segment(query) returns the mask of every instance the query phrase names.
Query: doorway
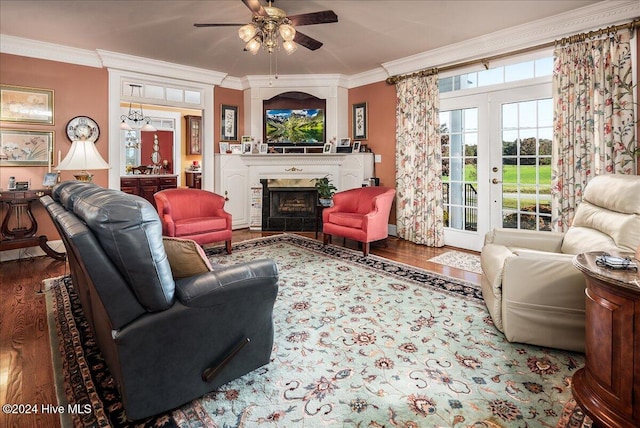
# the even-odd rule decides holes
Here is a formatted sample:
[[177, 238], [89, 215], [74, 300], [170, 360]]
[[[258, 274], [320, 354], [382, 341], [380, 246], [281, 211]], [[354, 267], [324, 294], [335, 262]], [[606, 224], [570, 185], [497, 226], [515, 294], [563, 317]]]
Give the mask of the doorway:
[[440, 123], [442, 150], [445, 244], [461, 248], [480, 251], [483, 245], [485, 234], [493, 228], [510, 228], [540, 230], [550, 230], [551, 143], [553, 127], [553, 109], [551, 97], [551, 84], [544, 83], [521, 87], [490, 91], [468, 95], [458, 95], [441, 98], [440, 107]]

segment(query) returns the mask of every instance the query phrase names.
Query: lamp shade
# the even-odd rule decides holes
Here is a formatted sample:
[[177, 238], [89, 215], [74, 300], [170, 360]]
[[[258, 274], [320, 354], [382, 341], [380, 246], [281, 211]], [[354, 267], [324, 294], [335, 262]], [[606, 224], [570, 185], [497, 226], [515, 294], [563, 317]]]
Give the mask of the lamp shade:
[[255, 25], [251, 24], [247, 24], [239, 28], [238, 33], [239, 37], [245, 42], [249, 42], [257, 33], [257, 29]]
[[283, 47], [286, 53], [289, 55], [296, 51], [297, 50], [297, 46], [295, 42], [291, 41], [287, 41], [283, 42]]
[[247, 50], [252, 54], [255, 55], [259, 50], [261, 46], [261, 44], [256, 38], [250, 40], [247, 44], [245, 48]]
[[296, 30], [295, 29], [292, 25], [287, 24], [283, 24], [279, 26], [279, 32], [284, 41], [292, 41], [294, 38], [296, 34]]
[[74, 140], [69, 151], [65, 157], [56, 168], [58, 170], [90, 170], [109, 169], [109, 165], [101, 156], [97, 150], [93, 142], [86, 140]]

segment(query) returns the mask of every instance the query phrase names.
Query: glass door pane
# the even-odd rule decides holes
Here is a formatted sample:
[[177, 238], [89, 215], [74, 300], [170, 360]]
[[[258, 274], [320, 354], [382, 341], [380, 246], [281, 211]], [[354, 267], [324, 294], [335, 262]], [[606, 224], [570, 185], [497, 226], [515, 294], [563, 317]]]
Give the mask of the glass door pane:
[[449, 228], [468, 231], [478, 231], [478, 108], [467, 108], [440, 112], [440, 118], [442, 153], [444, 216], [444, 225]]
[[[502, 142], [501, 147], [502, 168], [501, 215], [502, 224], [496, 227], [551, 231], [551, 198], [550, 194], [551, 170], [552, 119], [553, 114], [552, 99], [540, 99], [501, 104], [501, 115], [502, 123], [500, 133]], [[493, 184], [500, 183], [495, 179]]]

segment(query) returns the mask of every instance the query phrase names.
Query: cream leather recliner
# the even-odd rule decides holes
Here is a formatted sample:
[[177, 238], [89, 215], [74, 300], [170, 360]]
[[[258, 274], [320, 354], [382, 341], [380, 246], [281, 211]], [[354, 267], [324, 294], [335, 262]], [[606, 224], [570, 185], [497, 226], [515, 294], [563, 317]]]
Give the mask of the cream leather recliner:
[[577, 208], [572, 225], [566, 233], [542, 232], [511, 229], [497, 229], [487, 233], [481, 255], [483, 297], [496, 327], [505, 334], [507, 340], [549, 347], [583, 352], [585, 332], [585, 278], [573, 265], [573, 259], [576, 254], [591, 251], [620, 251], [634, 253], [640, 244], [640, 176], [618, 175], [602, 175], [593, 178], [585, 188], [583, 200]]

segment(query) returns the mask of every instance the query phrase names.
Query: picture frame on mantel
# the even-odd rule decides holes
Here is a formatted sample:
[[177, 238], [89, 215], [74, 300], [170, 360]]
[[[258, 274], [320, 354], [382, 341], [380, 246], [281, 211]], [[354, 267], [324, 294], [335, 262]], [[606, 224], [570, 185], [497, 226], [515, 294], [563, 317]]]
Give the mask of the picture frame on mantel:
[[367, 138], [368, 119], [367, 114], [367, 102], [363, 103], [353, 104], [353, 115], [352, 119], [353, 125], [353, 134], [352, 136], [354, 140], [366, 140]]
[[221, 141], [238, 141], [238, 106], [221, 105]]
[[46, 125], [54, 125], [54, 90], [8, 85], [0, 85], [0, 121], [28, 123]]

